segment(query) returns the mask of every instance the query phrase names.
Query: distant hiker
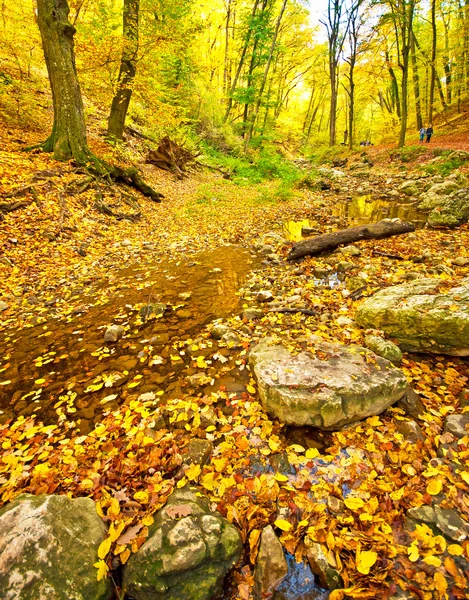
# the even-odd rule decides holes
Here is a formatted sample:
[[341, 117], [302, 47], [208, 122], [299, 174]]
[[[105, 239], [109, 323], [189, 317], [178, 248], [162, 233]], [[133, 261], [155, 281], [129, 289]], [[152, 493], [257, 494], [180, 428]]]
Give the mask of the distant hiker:
[[344, 133], [344, 138], [343, 145], [346, 145], [347, 144], [348, 136], [348, 130], [345, 130]]
[[424, 138], [425, 138], [426, 131], [425, 127], [423, 127], [419, 130], [420, 142], [424, 142]]
[[431, 124], [426, 130], [426, 143], [429, 143], [433, 133], [433, 128]]

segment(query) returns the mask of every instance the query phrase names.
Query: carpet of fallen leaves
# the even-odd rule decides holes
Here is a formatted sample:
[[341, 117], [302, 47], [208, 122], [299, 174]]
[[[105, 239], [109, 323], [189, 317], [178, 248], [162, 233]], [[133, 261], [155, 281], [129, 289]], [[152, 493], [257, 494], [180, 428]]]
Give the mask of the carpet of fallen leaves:
[[[398, 430], [398, 422], [406, 417], [398, 407], [332, 434], [325, 448], [308, 439], [294, 441], [282, 425], [264, 413], [252, 378], [244, 394], [220, 390], [208, 395], [189, 395], [160, 403], [153, 393], [130, 396], [118, 409], [104, 412], [102, 420], [88, 435], [81, 435], [72, 419], [73, 392], [56, 398], [57, 424], [43, 425], [40, 413], [0, 424], [0, 499], [4, 504], [21, 492], [66, 494], [94, 498], [98, 512], [109, 525], [109, 536], [100, 547], [96, 561], [99, 578], [126, 561], [145, 541], [154, 514], [175, 487], [192, 484], [208, 495], [215, 507], [239, 528], [246, 550], [233, 575], [227, 597], [249, 599], [262, 527], [273, 523], [286, 550], [302, 561], [311, 542], [321, 543], [330, 565], [341, 572], [345, 589], [332, 592], [329, 599], [390, 597], [399, 586], [421, 600], [467, 599], [469, 575], [461, 559], [469, 559], [469, 542], [449, 544], [423, 523], [411, 535], [402, 528], [406, 509], [431, 504], [432, 498], [440, 495], [442, 508], [455, 508], [469, 520], [469, 437], [461, 439], [450, 461], [437, 459], [437, 447], [445, 440], [442, 428], [445, 416], [460, 411], [458, 396], [467, 386], [469, 372], [466, 361], [438, 356], [404, 355], [403, 370], [427, 409], [419, 422], [425, 434], [424, 442], [409, 443]], [[69, 287], [83, 281], [103, 282], [114, 269], [146, 259], [145, 241], [157, 245], [161, 253], [177, 256], [228, 243], [250, 246], [263, 233], [281, 227], [282, 221], [306, 217], [325, 230], [333, 229], [328, 202], [316, 206], [314, 193], [302, 193], [288, 202], [276, 204], [269, 200], [269, 184], [245, 189], [201, 171], [182, 182], [147, 167], [146, 176], [166, 198], [159, 205], [140, 198], [144, 217], [137, 223], [114, 220], [94, 211], [92, 193], [66, 194], [67, 188], [79, 176], [70, 165], [58, 164], [45, 154], [23, 154], [19, 149], [30, 140], [24, 131], [1, 133], [0, 184], [3, 194], [35, 181], [37, 201], [6, 216], [1, 225], [2, 295], [25, 296], [32, 293], [44, 300], [60, 292], [66, 301]], [[249, 344], [269, 334], [284, 342], [293, 352], [306, 345], [309, 333], [344, 343], [361, 343], [364, 333], [340, 316], [352, 316], [357, 302], [342, 293], [343, 288], [320, 288], [314, 281], [314, 270], [331, 268], [321, 257], [304, 261], [300, 272], [311, 277], [302, 294], [307, 306], [319, 309], [318, 316], [269, 314], [248, 326], [235, 316], [228, 323], [239, 332], [244, 346], [236, 356], [240, 369], [245, 369]], [[425, 272], [426, 264], [411, 262], [411, 256], [430, 248], [438, 263], [453, 269], [438, 273], [444, 288], [469, 275], [469, 268], [452, 266], [454, 256], [469, 256], [469, 230], [465, 227], [453, 232], [417, 231], [411, 244], [403, 237], [380, 242], [360, 242], [361, 256], [352, 259], [358, 272], [373, 263], [373, 275], [368, 271], [365, 297], [385, 286], [405, 281], [409, 271]], [[285, 297], [298, 287], [293, 267], [269, 265], [255, 277]], [[193, 437], [213, 442], [212, 458], [205, 466], [184, 463], [184, 452]], [[1, 315], [0, 330], [23, 326], [36, 310], [25, 301]], [[319, 318], [322, 309], [339, 316], [326, 324]], [[185, 340], [174, 351], [183, 354], [193, 340]], [[205, 373], [207, 362], [197, 360], [200, 373]], [[385, 255], [399, 255], [403, 260], [391, 260]], [[279, 465], [279, 455], [290, 467]]]

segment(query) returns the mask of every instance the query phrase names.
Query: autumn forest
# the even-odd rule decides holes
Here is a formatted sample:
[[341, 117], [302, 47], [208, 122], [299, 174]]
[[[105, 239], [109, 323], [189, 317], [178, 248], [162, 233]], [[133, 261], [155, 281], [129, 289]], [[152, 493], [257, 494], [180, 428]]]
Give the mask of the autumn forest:
[[0, 4], [0, 599], [16, 600], [464, 600], [469, 595], [469, 0], [3, 0]]

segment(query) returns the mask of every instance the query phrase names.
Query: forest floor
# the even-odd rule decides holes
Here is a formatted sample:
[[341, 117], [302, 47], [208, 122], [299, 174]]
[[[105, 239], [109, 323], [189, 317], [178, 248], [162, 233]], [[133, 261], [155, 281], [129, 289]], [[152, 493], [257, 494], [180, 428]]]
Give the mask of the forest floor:
[[[245, 551], [227, 586], [224, 598], [250, 599], [261, 530], [271, 522], [287, 552], [301, 561], [307, 553], [307, 539], [323, 544], [330, 565], [341, 573], [344, 588], [330, 593], [330, 600], [350, 598], [387, 599], [404, 590], [405, 597], [435, 600], [467, 598], [469, 541], [449, 544], [425, 524], [410, 534], [403, 527], [406, 509], [430, 504], [437, 495], [446, 509], [456, 508], [469, 521], [468, 447], [462, 442], [452, 464], [436, 458], [446, 415], [463, 412], [458, 398], [468, 386], [469, 368], [466, 359], [405, 354], [402, 369], [427, 409], [418, 422], [425, 435], [417, 444], [406, 441], [398, 430], [405, 413], [397, 407], [338, 432], [324, 434], [304, 428], [286, 428], [263, 411], [246, 359], [250, 346], [270, 334], [295, 352], [310, 333], [346, 344], [363, 342], [364, 333], [352, 320], [359, 300], [343, 294], [343, 286], [319, 286], [315, 272], [332, 270], [325, 256], [310, 258], [295, 266], [285, 261], [290, 245], [282, 236], [296, 237], [302, 220], [319, 232], [331, 231], [357, 221], [348, 208], [352, 199], [364, 196], [363, 179], [345, 168], [345, 179], [326, 192], [298, 190], [287, 201], [275, 201], [275, 182], [242, 186], [200, 169], [181, 181], [148, 165], [139, 164], [151, 185], [166, 196], [160, 204], [138, 197], [142, 215], [137, 223], [104, 215], [95, 208], [95, 190], [75, 191], [84, 175], [42, 153], [24, 153], [21, 148], [37, 140], [37, 133], [0, 129], [0, 192], [5, 202], [24, 201], [26, 206], [5, 214], [0, 227], [1, 299], [7, 306], [0, 314], [0, 496], [4, 504], [23, 491], [91, 496], [113, 526], [106, 549], [97, 561], [100, 576], [128, 560], [145, 540], [155, 513], [175, 487], [191, 483], [209, 496], [214, 506], [240, 529]], [[449, 287], [469, 275], [469, 267], [453, 265], [454, 256], [469, 257], [469, 231], [467, 225], [455, 230], [417, 229], [410, 245], [406, 236], [358, 243], [362, 255], [352, 258], [357, 274], [372, 263], [375, 268], [361, 296], [368, 296], [385, 286], [406, 282], [406, 271], [429, 274], [432, 264], [441, 266], [438, 277]], [[386, 150], [373, 147], [367, 153], [375, 161], [368, 177], [381, 198], [403, 181], [421, 173], [428, 162], [418, 155], [407, 163], [391, 160]], [[306, 307], [317, 309], [317, 315], [265, 313], [261, 319], [249, 321], [239, 316], [253, 289], [269, 290], [275, 297], [301, 296]], [[208, 442], [213, 457], [206, 465], [184, 462], [184, 453], [195, 439]], [[214, 320], [225, 323], [236, 336], [237, 342], [215, 340], [210, 332]], [[103, 343], [103, 333], [110, 324], [122, 325], [124, 337], [114, 345]], [[116, 213], [128, 210], [124, 195], [112, 191], [104, 198]], [[435, 138], [435, 146], [467, 150], [467, 139]], [[314, 585], [287, 598], [324, 598]], [[94, 139], [92, 149], [108, 159], [119, 160], [102, 142]], [[146, 310], [155, 303], [165, 303], [169, 313], [149, 316]], [[426, 249], [431, 255], [427, 262], [411, 260]], [[30, 184], [35, 187], [13, 197], [7, 195]], [[270, 245], [274, 259], [258, 254]], [[330, 498], [343, 502], [336, 512]], [[349, 162], [363, 160], [358, 153]], [[122, 533], [131, 532], [122, 544]]]

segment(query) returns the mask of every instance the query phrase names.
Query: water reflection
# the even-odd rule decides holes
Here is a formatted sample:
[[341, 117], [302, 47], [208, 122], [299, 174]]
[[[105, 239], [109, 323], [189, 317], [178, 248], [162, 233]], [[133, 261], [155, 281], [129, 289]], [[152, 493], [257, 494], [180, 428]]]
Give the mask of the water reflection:
[[[246, 250], [229, 246], [202, 253], [193, 258], [178, 262], [167, 260], [121, 269], [106, 285], [85, 294], [77, 294], [71, 302], [77, 311], [59, 319], [52, 318], [21, 330], [5, 330], [0, 341], [0, 367], [1, 371], [0, 402], [4, 417], [35, 413], [47, 421], [57, 419], [54, 407], [60, 397], [66, 414], [72, 419], [92, 419], [132, 392], [157, 391], [169, 385], [177, 392], [177, 378], [185, 376], [192, 357], [187, 353], [180, 354], [177, 348], [179, 341], [196, 337], [202, 326], [213, 319], [227, 316], [239, 307], [238, 291], [248, 274], [259, 263]], [[150, 304], [164, 302], [168, 308], [162, 317], [145, 320], [138, 313]], [[103, 343], [104, 332], [110, 323], [124, 327], [124, 337], [116, 344]], [[102, 402], [110, 396], [116, 396], [110, 401]]]
[[389, 201], [373, 199], [371, 195], [354, 196], [351, 200], [339, 200], [332, 208], [332, 215], [338, 217], [345, 218], [358, 225], [376, 222], [386, 218], [396, 218], [413, 223], [418, 228], [424, 227], [426, 220], [426, 215], [416, 209], [416, 207], [410, 204], [399, 204], [394, 201]]

